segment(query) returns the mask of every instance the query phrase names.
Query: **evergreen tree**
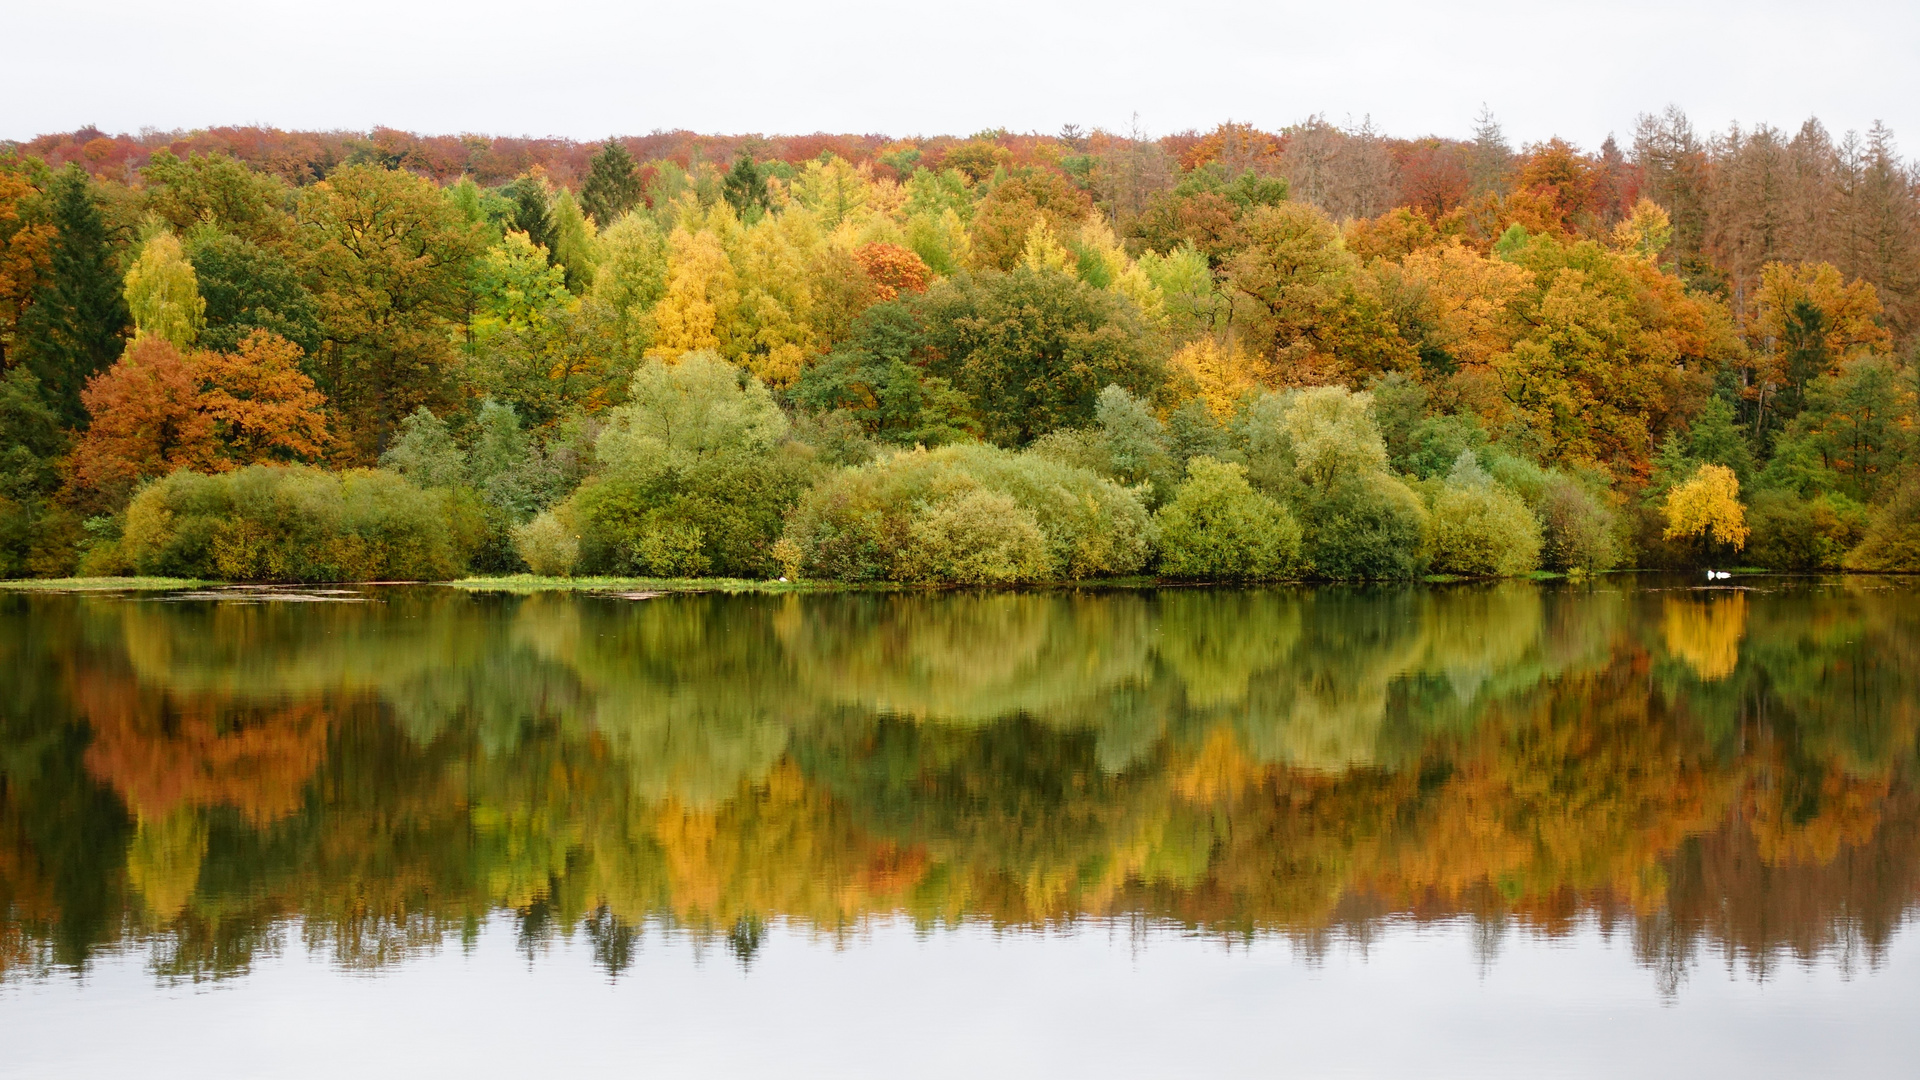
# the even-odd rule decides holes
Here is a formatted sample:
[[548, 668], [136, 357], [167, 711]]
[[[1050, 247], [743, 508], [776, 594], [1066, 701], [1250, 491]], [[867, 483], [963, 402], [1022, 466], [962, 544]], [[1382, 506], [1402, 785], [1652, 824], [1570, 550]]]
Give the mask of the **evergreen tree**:
[[544, 182], [538, 177], [529, 175], [521, 177], [508, 186], [505, 193], [511, 197], [515, 205], [512, 228], [525, 233], [533, 243], [546, 249], [549, 263], [554, 261], [554, 231], [550, 201]]
[[621, 143], [610, 139], [591, 162], [589, 174], [581, 189], [580, 202], [583, 210], [592, 217], [599, 230], [605, 230], [639, 202], [642, 194], [641, 181], [632, 158]]
[[52, 221], [56, 230], [46, 275], [34, 303], [23, 319], [22, 340], [47, 399], [69, 426], [84, 426], [87, 418], [79, 396], [88, 378], [110, 366], [122, 351], [130, 317], [123, 293], [123, 277], [115, 262], [109, 226], [93, 196], [87, 174], [77, 165], [69, 165], [51, 184]]
[[749, 217], [748, 210], [750, 206], [764, 212], [770, 205], [770, 195], [764, 171], [755, 164], [749, 154], [742, 152], [723, 180], [723, 198], [743, 220]]

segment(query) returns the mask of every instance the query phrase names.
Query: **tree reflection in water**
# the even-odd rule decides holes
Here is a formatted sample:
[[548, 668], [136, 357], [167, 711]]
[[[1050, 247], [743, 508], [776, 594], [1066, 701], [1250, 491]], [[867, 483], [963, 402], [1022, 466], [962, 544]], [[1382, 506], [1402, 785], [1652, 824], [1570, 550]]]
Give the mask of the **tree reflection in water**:
[[1509, 925], [1557, 935], [1587, 921], [1628, 930], [1636, 952], [1669, 986], [1711, 949], [1762, 975], [1784, 956], [1876, 963], [1920, 885], [1920, 807], [1914, 783], [1919, 606], [1907, 585], [1878, 581], [1714, 589], [1510, 584], [1437, 588], [662, 597], [640, 603], [582, 595], [472, 596], [445, 589], [377, 589], [379, 603], [327, 605], [10, 595], [0, 599], [0, 972], [12, 977], [83, 965], [103, 948], [139, 944], [162, 978], [219, 978], [300, 940], [345, 966], [374, 968], [473, 934], [490, 914], [512, 912], [529, 958], [574, 932], [617, 974], [650, 929], [691, 933], [750, 963], [775, 921], [842, 938], [877, 917], [1031, 930], [1108, 919], [1225, 935], [1289, 935], [1309, 945], [1392, 918], [1473, 918], [1490, 952]]

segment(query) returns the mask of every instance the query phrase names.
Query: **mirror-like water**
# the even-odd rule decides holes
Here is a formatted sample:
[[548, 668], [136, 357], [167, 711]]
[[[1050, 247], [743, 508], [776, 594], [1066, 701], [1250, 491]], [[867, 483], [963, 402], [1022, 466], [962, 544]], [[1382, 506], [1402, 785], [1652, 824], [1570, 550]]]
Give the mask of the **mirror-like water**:
[[[1642, 1059], [1750, 1062], [1761, 1073], [1845, 1060], [1870, 1073], [1920, 1051], [1907, 1018], [1920, 985], [1903, 931], [1920, 897], [1920, 591], [1904, 580], [1754, 581], [1746, 588], [1695, 588], [1693, 581], [1430, 588], [761, 596], [470, 595], [444, 588], [366, 589], [285, 597], [0, 595], [0, 1016], [19, 1075], [106, 1073], [140, 1056], [84, 1032], [107, 1020], [143, 1058], [221, 1027], [236, 1065], [181, 1076], [342, 1068], [424, 1037], [492, 1072], [519, 1052], [496, 1026], [500, 1009], [561, 1025], [640, 1010], [647, 1020], [571, 1043], [573, 1058], [650, 1053], [677, 1072], [884, 1073], [906, 1059], [884, 1049], [934, 1037], [960, 1041], [916, 1074], [1066, 1071], [1272, 1073], [1284, 1031], [1306, 1073], [1460, 1068], [1615, 1074]], [[293, 1004], [340, 1021], [364, 1013], [357, 1042], [304, 1051], [274, 1023]], [[1397, 1024], [1393, 1040], [1366, 1039], [1368, 1011]]]

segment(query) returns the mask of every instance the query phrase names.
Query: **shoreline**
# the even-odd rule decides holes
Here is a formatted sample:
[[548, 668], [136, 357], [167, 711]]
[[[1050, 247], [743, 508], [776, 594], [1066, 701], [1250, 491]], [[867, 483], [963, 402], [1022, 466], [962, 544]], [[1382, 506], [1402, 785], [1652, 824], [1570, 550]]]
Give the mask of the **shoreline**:
[[[319, 586], [433, 586], [475, 593], [521, 593], [556, 592], [656, 594], [781, 594], [861, 592], [912, 593], [984, 588], [1001, 591], [1124, 590], [1222, 587], [1432, 585], [1527, 581], [1538, 583], [1594, 580], [1644, 574], [1692, 576], [1696, 571], [1621, 569], [1594, 576], [1542, 571], [1506, 578], [1429, 575], [1397, 582], [1296, 579], [1265, 581], [1221, 581], [1166, 579], [1143, 575], [1121, 578], [1097, 578], [1004, 586], [930, 585], [890, 582], [787, 581], [728, 578], [550, 577], [527, 574], [461, 578], [442, 581], [383, 581], [254, 583], [159, 577], [90, 577], [0, 580], [0, 592], [47, 593], [162, 592], [195, 589], [296, 589]], [[1800, 572], [1739, 568], [1729, 571], [1737, 577], [1882, 577], [1886, 574], [1845, 570]]]

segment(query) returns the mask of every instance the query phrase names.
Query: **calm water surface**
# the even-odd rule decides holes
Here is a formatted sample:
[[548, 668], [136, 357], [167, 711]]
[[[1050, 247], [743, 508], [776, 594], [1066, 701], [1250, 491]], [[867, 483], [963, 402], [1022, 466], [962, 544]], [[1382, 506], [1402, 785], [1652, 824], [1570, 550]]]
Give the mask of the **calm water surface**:
[[1576, 586], [745, 597], [467, 594], [437, 587], [160, 595], [0, 595], [0, 1076], [511, 1076], [581, 1067], [663, 1076], [1288, 1075], [1910, 1075], [1920, 1057], [1920, 952], [1911, 940], [1920, 884], [1920, 586], [1900, 579], [1753, 580], [1740, 589], [1658, 579]]

